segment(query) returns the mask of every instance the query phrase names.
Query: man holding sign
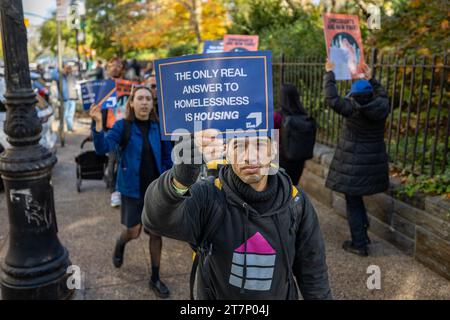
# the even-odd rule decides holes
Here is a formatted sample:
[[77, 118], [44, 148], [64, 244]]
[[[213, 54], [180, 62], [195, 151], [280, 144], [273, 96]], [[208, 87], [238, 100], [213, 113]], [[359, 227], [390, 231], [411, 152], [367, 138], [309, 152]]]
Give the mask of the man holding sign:
[[[190, 283], [192, 299], [197, 265], [198, 272], [197, 297], [201, 299], [298, 299], [296, 280], [305, 299], [331, 299], [324, 245], [316, 214], [307, 196], [293, 185], [288, 175], [275, 164], [278, 146], [272, 134], [272, 105], [270, 52], [256, 52], [252, 54], [234, 54], [183, 57], [177, 60], [156, 62], [161, 104], [162, 124], [162, 133], [166, 138], [183, 136], [171, 155], [175, 165], [147, 188], [142, 219], [144, 227], [161, 235], [189, 242], [196, 252]], [[203, 160], [207, 162], [224, 156], [228, 164], [220, 169], [218, 178], [213, 181], [197, 181]], [[200, 131], [196, 130], [195, 121], [200, 122], [209, 129]]]
[[[74, 132], [74, 120], [76, 108], [76, 102], [78, 99], [78, 94], [76, 88], [76, 78], [73, 72], [72, 66], [66, 63], [63, 68], [62, 77], [62, 90], [61, 94], [64, 102], [64, 111], [63, 113], [64, 121], [66, 124], [68, 132]], [[59, 81], [59, 73], [56, 69], [52, 75], [52, 80]]]

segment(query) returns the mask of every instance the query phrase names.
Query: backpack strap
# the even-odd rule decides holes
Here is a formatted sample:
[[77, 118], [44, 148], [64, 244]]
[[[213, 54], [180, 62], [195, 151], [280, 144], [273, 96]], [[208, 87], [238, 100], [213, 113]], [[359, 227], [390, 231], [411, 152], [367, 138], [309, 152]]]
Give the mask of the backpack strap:
[[[297, 234], [301, 221], [301, 217], [303, 214], [305, 206], [305, 196], [304, 191], [300, 188], [292, 185], [292, 194], [293, 202], [291, 213], [291, 225], [289, 229], [289, 234], [295, 236]], [[294, 277], [292, 269], [290, 267], [289, 278], [289, 282], [293, 287], [295, 291], [295, 296], [298, 300], [298, 293], [299, 289]], [[301, 207], [300, 211], [297, 207]], [[290, 261], [288, 256], [287, 258], [289, 262]]]
[[[305, 205], [305, 196], [304, 191], [300, 188], [293, 185], [292, 184], [292, 189], [293, 207], [300, 203], [300, 207], [302, 208], [302, 212], [303, 212]], [[299, 211], [294, 209], [293, 212], [292, 220], [292, 224], [290, 230], [291, 233], [294, 232], [296, 233], [298, 229], [299, 225]]]
[[299, 192], [299, 190], [294, 186], [292, 186], [292, 197], [295, 198]]
[[222, 190], [222, 183], [221, 183], [219, 178], [217, 178], [214, 180], [214, 184], [216, 187], [217, 188], [220, 190]]
[[191, 270], [189, 283], [190, 287], [190, 300], [195, 300], [194, 295], [194, 288], [196, 276], [197, 268], [198, 270], [199, 258], [199, 254], [196, 252], [194, 252], [193, 255], [193, 262]]
[[[213, 215], [211, 220], [204, 229], [204, 232], [198, 245], [197, 245], [192, 248], [195, 250], [193, 254], [193, 263], [190, 275], [190, 299], [194, 301], [194, 288], [196, 276], [197, 271], [200, 260], [201, 259], [206, 257], [212, 253], [212, 249], [211, 236], [215, 233], [225, 217], [224, 210], [219, 210], [219, 212]], [[222, 190], [222, 185], [219, 178], [215, 178], [214, 183], [215, 187], [219, 190]], [[221, 201], [224, 201], [222, 195], [221, 197]]]

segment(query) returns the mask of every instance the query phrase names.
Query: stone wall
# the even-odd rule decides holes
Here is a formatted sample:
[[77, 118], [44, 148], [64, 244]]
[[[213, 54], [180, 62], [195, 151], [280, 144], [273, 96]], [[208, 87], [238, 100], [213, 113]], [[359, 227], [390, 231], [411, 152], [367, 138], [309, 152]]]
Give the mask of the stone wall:
[[[421, 196], [397, 198], [393, 192], [400, 184], [391, 178], [391, 188], [385, 192], [364, 198], [370, 221], [370, 231], [393, 244], [407, 254], [413, 257], [434, 271], [450, 280], [450, 201], [441, 197]], [[306, 162], [305, 167], [300, 183], [301, 187], [310, 195], [328, 206], [334, 208], [335, 213], [345, 218], [345, 200], [343, 194], [332, 191], [324, 186], [333, 155], [333, 149], [317, 143], [314, 151], [314, 158]]]

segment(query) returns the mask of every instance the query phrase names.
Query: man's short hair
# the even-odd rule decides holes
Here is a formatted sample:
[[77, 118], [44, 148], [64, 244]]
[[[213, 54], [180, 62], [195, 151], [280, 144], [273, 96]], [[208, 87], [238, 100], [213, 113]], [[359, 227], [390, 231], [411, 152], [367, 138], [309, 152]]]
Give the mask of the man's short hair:
[[124, 62], [121, 58], [117, 57], [115, 57], [111, 58], [108, 62], [108, 65], [115, 63], [118, 63], [122, 65], [122, 69], [123, 68], [125, 67], [125, 63]]

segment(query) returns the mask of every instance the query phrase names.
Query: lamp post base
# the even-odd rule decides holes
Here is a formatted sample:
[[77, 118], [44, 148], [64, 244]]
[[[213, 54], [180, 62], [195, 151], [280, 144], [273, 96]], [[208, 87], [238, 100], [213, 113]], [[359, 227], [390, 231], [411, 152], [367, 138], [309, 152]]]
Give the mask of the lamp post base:
[[6, 256], [0, 267], [0, 288], [2, 292], [2, 299], [35, 299], [40, 300], [51, 299], [69, 299], [73, 292], [68, 285], [68, 268], [71, 264], [68, 252], [60, 242], [57, 236], [58, 229], [54, 207], [53, 190], [51, 175], [51, 170], [56, 161], [54, 155], [40, 145], [23, 146], [10, 148], [0, 155], [0, 166], [5, 188], [6, 201], [10, 225], [8, 241], [9, 245]]
[[66, 270], [70, 264], [67, 250], [63, 248], [64, 252], [62, 256], [56, 260], [37, 267], [29, 268], [18, 268], [9, 266], [4, 263], [2, 265], [3, 272], [0, 285], [2, 294], [2, 299], [7, 300], [65, 300], [69, 299], [73, 296], [74, 290], [69, 288], [67, 282], [69, 275]]

